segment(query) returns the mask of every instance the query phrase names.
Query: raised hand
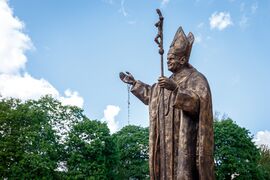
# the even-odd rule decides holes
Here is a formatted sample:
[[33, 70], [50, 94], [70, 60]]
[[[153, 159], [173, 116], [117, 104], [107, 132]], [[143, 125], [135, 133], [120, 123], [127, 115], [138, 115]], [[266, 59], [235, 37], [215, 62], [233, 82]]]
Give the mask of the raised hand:
[[134, 85], [136, 81], [133, 76], [132, 74], [127, 71], [125, 72], [127, 73], [121, 72], [120, 71], [119, 76], [121, 80], [125, 83], [132, 85]]
[[165, 88], [172, 91], [176, 89], [177, 88], [177, 84], [173, 80], [168, 78], [164, 76], [160, 77], [158, 80], [158, 84], [161, 88]]

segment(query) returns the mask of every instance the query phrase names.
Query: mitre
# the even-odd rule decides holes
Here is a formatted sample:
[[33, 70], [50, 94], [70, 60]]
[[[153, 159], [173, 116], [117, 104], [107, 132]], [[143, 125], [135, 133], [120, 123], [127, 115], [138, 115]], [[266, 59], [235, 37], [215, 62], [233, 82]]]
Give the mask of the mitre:
[[186, 58], [189, 59], [192, 47], [194, 40], [194, 36], [190, 31], [188, 35], [189, 36], [186, 36], [181, 26], [180, 26], [177, 31], [171, 44], [169, 49], [168, 54], [173, 54], [177, 56], [181, 56], [186, 55]]

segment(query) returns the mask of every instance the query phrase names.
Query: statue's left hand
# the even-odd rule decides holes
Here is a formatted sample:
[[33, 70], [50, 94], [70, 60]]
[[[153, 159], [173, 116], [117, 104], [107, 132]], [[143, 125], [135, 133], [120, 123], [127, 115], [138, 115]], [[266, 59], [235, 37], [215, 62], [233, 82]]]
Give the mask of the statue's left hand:
[[164, 76], [163, 76], [159, 78], [158, 81], [158, 85], [162, 88], [164, 88], [172, 91], [176, 89], [177, 88], [177, 84], [173, 80], [168, 78]]

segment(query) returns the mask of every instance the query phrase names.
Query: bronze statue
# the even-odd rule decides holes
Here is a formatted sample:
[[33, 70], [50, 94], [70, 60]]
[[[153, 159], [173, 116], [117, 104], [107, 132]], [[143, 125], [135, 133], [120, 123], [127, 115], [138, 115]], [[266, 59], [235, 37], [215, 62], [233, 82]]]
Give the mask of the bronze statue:
[[168, 69], [173, 74], [168, 78], [162, 75], [156, 83], [151, 86], [135, 79], [130, 72], [120, 73], [120, 79], [126, 83], [132, 85], [131, 92], [145, 104], [149, 106], [150, 125], [149, 146], [149, 156], [150, 180], [175, 180], [190, 179], [211, 180], [215, 179], [214, 174], [214, 170], [213, 147], [214, 143], [213, 134], [213, 125], [212, 104], [210, 88], [205, 77], [193, 67], [189, 63], [189, 58], [194, 40], [194, 36], [190, 32], [187, 37], [182, 28], [183, 27], [179, 27], [171, 44], [167, 57], [167, 63]]

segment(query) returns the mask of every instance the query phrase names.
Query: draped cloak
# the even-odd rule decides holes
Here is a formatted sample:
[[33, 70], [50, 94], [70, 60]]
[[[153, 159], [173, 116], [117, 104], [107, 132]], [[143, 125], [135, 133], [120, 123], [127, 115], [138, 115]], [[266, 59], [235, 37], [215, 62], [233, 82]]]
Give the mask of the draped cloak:
[[[149, 156], [150, 178], [152, 180], [158, 180], [165, 175], [166, 180], [177, 180], [190, 179], [211, 180], [215, 179], [214, 174], [214, 170], [213, 147], [214, 143], [213, 132], [213, 119], [211, 94], [207, 79], [199, 72], [191, 66], [178, 73], [173, 74], [170, 78], [176, 82], [177, 87], [173, 92], [164, 88], [164, 103], [161, 103], [161, 88], [156, 84], [151, 86], [137, 80], [130, 91], [145, 104], [149, 106], [150, 129], [149, 140]], [[165, 145], [162, 143], [160, 133], [161, 130], [160, 123], [163, 119], [165, 126], [164, 132], [165, 140]], [[165, 165], [161, 166], [161, 152], [160, 154], [161, 147], [165, 147]], [[165, 167], [167, 171], [162, 171], [160, 167]], [[164, 111], [164, 115], [160, 112]]]

